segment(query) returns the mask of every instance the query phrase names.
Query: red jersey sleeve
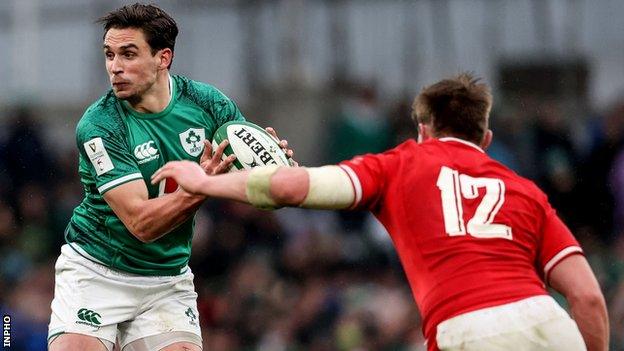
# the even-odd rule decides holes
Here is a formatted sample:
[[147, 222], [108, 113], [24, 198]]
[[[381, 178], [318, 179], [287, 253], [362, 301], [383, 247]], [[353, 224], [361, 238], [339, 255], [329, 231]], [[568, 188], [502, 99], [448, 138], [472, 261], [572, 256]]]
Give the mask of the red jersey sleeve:
[[565, 258], [574, 254], [582, 254], [583, 252], [578, 242], [567, 227], [557, 215], [555, 210], [546, 202], [545, 211], [545, 215], [542, 234], [542, 240], [538, 258], [540, 266], [544, 275], [544, 280], [547, 284], [549, 272], [560, 262]]
[[350, 160], [341, 162], [339, 165], [347, 174], [351, 180], [355, 193], [355, 197], [354, 204], [349, 208], [354, 208], [373, 209], [379, 202], [382, 197], [387, 179], [385, 174], [389, 156], [386, 154], [368, 154], [361, 156], [357, 156]]

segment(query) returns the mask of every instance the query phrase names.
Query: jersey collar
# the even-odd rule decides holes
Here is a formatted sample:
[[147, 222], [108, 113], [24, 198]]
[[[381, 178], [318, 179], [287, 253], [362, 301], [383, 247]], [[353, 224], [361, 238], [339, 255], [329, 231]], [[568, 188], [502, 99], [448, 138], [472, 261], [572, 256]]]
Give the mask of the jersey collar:
[[465, 140], [453, 137], [444, 137], [437, 139], [443, 142], [452, 141], [461, 143], [476, 149], [481, 152], [485, 154], [484, 150], [475, 144]]
[[170, 74], [168, 73], [169, 92], [169, 94], [170, 102], [173, 97], [173, 80]]

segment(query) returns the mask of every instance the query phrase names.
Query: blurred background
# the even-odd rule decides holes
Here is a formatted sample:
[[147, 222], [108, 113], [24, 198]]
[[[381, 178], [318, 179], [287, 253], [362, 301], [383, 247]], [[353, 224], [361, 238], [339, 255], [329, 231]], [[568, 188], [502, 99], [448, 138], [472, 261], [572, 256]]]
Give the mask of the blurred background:
[[[496, 139], [488, 153], [514, 170], [540, 184], [581, 243], [606, 295], [611, 321], [613, 350], [624, 350], [624, 20], [624, 0], [329, 0], [213, 1], [155, 1], [176, 19], [180, 29], [172, 72], [215, 85], [238, 103], [246, 118], [259, 124], [275, 127], [282, 138], [287, 138], [302, 165], [336, 162], [360, 153], [378, 152], [417, 135], [409, 116], [412, 99], [424, 85], [467, 70], [482, 76], [494, 89], [494, 106], [491, 123]], [[385, 230], [368, 214], [286, 209], [265, 213], [241, 204], [209, 200], [198, 213], [192, 260], [206, 350], [424, 350], [420, 321], [403, 273]], [[54, 279], [53, 268], [69, 217], [81, 198], [74, 128], [84, 109], [108, 89], [101, 44], [103, 30], [93, 22], [101, 15], [128, 2], [96, 0], [4, 0], [0, 2], [0, 52], [4, 53], [0, 74], [0, 311], [12, 315], [12, 350], [45, 350]]]

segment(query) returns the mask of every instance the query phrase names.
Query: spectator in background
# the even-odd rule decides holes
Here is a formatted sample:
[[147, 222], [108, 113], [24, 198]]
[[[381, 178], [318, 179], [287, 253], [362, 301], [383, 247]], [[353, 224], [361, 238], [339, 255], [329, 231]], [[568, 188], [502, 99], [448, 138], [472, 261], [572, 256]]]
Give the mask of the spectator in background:
[[45, 148], [43, 141], [41, 128], [37, 126], [32, 110], [27, 106], [18, 106], [13, 113], [13, 119], [10, 126], [7, 140], [4, 149], [4, 160], [8, 174], [10, 180], [14, 189], [18, 189], [28, 183], [35, 183], [43, 186], [49, 184], [50, 179], [54, 179], [52, 166], [54, 154]]
[[411, 108], [410, 98], [404, 95], [401, 99], [397, 100], [391, 109], [389, 115], [392, 139], [388, 147], [396, 145], [408, 140], [417, 138], [417, 133], [414, 127], [414, 122], [405, 116], [410, 116]]
[[610, 179], [609, 183], [612, 191], [614, 202], [614, 232], [616, 240], [624, 238], [624, 149], [621, 148], [612, 165], [612, 168], [610, 172]]
[[327, 161], [332, 164], [359, 154], [380, 152], [388, 148], [392, 141], [392, 136], [389, 123], [378, 102], [378, 94], [374, 84], [369, 85], [353, 83], [347, 87], [347, 93], [340, 103], [338, 113], [332, 118], [327, 131], [327, 140], [328, 144]]
[[515, 113], [510, 113], [506, 111], [502, 113], [496, 110], [492, 112], [492, 130], [496, 130], [496, 138], [493, 138], [492, 143], [488, 149], [488, 154], [494, 159], [500, 162], [511, 169], [522, 174], [521, 169], [521, 164], [519, 160], [517, 148], [512, 147], [515, 145], [520, 145], [523, 143], [518, 139], [522, 139], [527, 129], [524, 125], [527, 123]]
[[[590, 157], [587, 167], [587, 175], [588, 179], [586, 201], [592, 205], [587, 208], [595, 217], [595, 222], [589, 223], [598, 230], [603, 230], [607, 232], [597, 234], [605, 238], [608, 243], [623, 237], [624, 231], [624, 102], [619, 101], [610, 110], [604, 120], [603, 132], [604, 138]], [[612, 219], [610, 223], [605, 221]]]
[[537, 112], [534, 128], [535, 147], [536, 175], [537, 182], [549, 196], [549, 200], [557, 210], [562, 219], [571, 226], [575, 227], [577, 218], [576, 213], [577, 207], [575, 203], [576, 199], [574, 192], [577, 180], [577, 158], [570, 135], [570, 130], [560, 106], [555, 101], [550, 101], [541, 105]]
[[[327, 162], [334, 163], [360, 154], [381, 152], [389, 147], [393, 141], [389, 123], [378, 102], [378, 93], [374, 84], [364, 84], [352, 82], [346, 85], [346, 96], [341, 99], [337, 114], [332, 118], [327, 130]], [[359, 234], [363, 231], [368, 213], [361, 211], [341, 211], [339, 214], [340, 222], [347, 233]]]

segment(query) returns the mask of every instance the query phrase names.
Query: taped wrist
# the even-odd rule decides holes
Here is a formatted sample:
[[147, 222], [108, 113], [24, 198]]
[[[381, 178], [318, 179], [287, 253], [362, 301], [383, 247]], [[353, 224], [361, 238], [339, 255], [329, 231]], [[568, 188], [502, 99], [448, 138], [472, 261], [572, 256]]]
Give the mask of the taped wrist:
[[279, 166], [274, 165], [272, 166], [256, 167], [251, 170], [247, 179], [246, 194], [248, 200], [253, 206], [262, 209], [274, 209], [279, 207], [272, 198], [270, 194], [270, 181], [272, 176], [279, 168]]

